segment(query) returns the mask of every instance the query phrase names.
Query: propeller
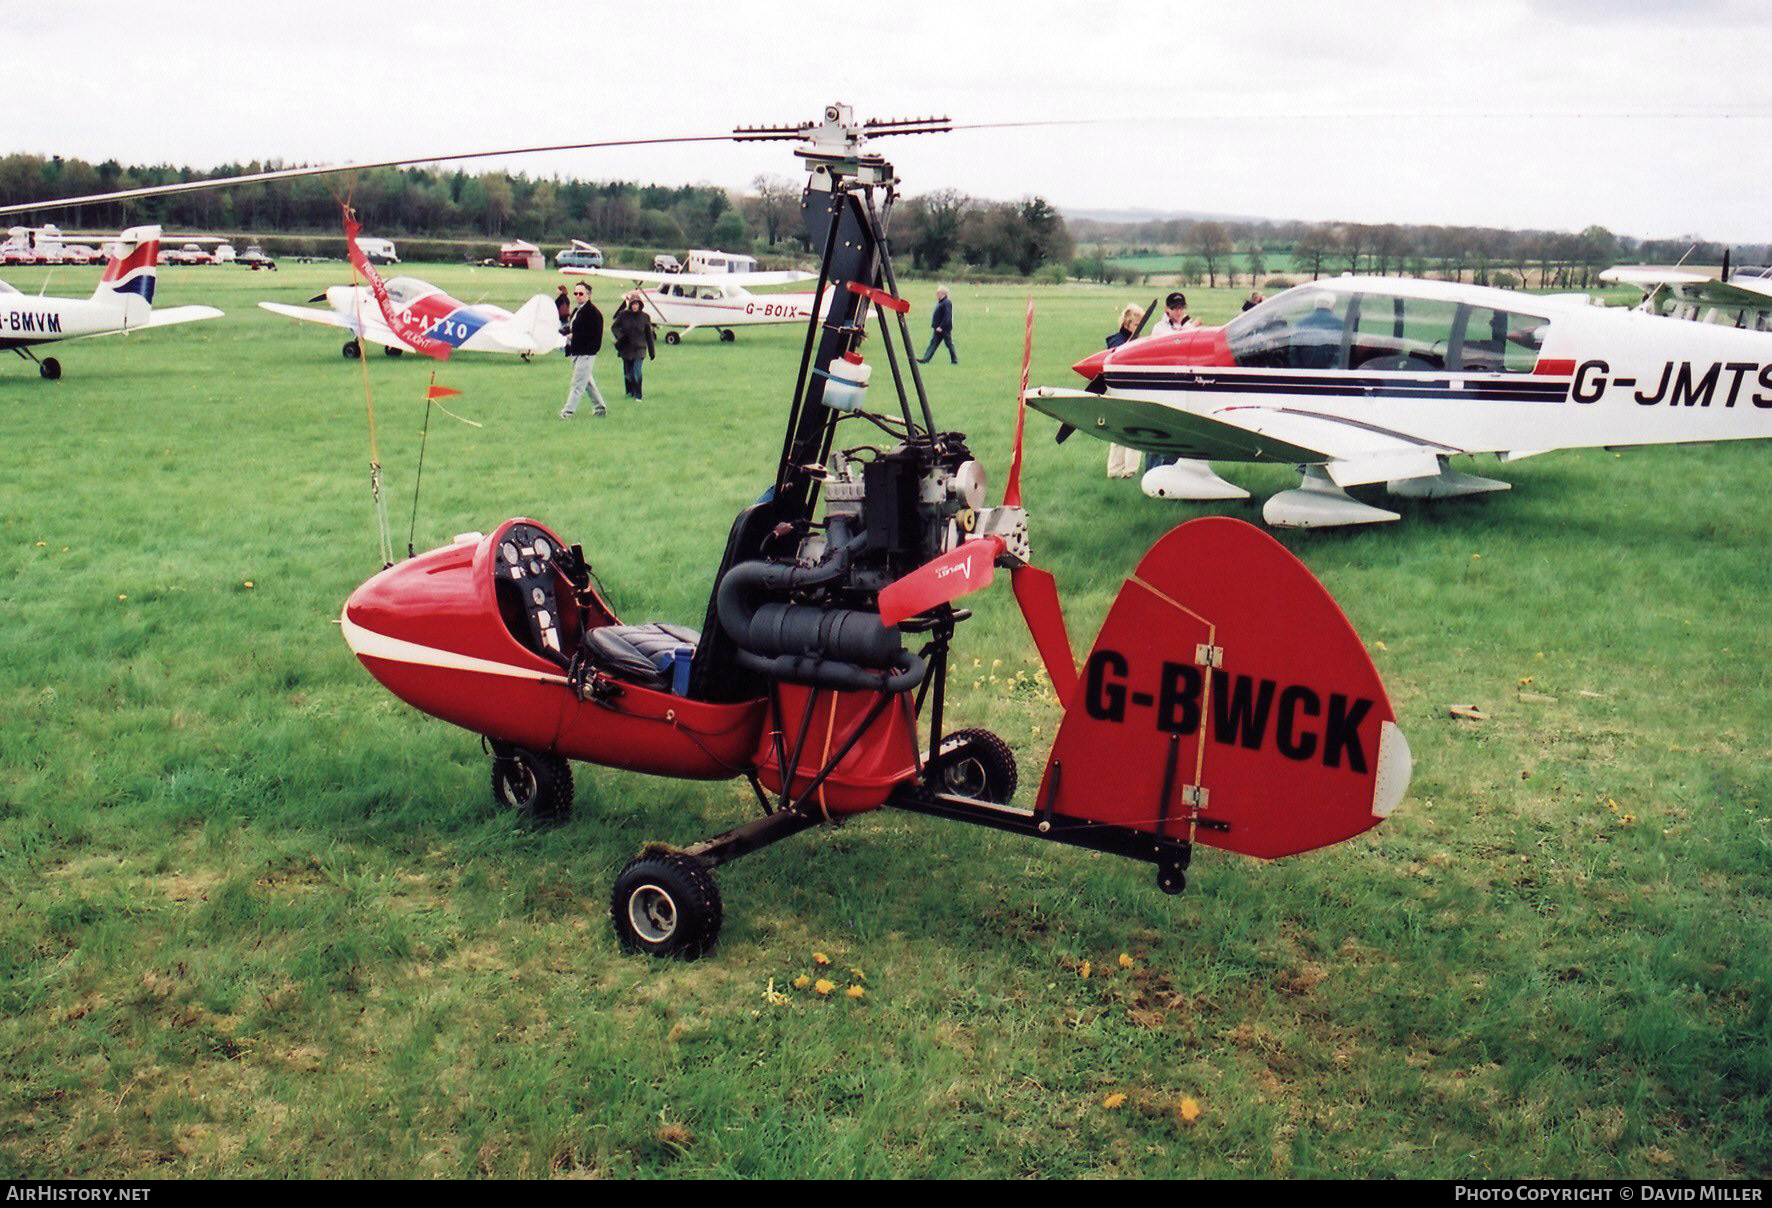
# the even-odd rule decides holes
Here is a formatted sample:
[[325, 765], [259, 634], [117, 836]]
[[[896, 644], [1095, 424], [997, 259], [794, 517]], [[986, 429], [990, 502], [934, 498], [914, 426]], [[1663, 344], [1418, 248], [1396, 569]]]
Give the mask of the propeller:
[[1001, 507], [980, 510], [978, 524], [981, 533], [902, 577], [879, 592], [881, 623], [890, 626], [987, 586], [994, 579], [994, 568], [1000, 562], [1010, 568], [1012, 589], [1060, 701], [1068, 700], [1077, 682], [1074, 655], [1063, 620], [1055, 580], [1049, 572], [1031, 565], [1021, 487], [1026, 405], [1034, 318], [1032, 297], [1028, 301], [1021, 374], [1011, 462]]

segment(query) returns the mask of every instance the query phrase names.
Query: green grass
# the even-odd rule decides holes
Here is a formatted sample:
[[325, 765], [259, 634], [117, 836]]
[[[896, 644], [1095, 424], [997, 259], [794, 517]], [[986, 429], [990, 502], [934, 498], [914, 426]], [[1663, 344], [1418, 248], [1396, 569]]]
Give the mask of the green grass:
[[[1398, 501], [1398, 525], [1281, 536], [1332, 590], [1372, 648], [1417, 757], [1412, 793], [1392, 821], [1358, 841], [1272, 865], [1203, 850], [1184, 897], [1160, 895], [1149, 867], [887, 811], [784, 842], [721, 871], [728, 923], [714, 953], [692, 965], [620, 956], [606, 920], [613, 874], [648, 839], [688, 842], [751, 816], [743, 783], [697, 785], [581, 767], [575, 820], [537, 833], [492, 812], [478, 741], [396, 702], [354, 662], [332, 624], [347, 593], [377, 568], [361, 375], [332, 334], [256, 311], [257, 298], [304, 299], [338, 278], [342, 265], [269, 274], [167, 269], [161, 303], [213, 302], [229, 312], [215, 323], [61, 347], [65, 379], [49, 384], [21, 361], [0, 376], [8, 459], [0, 500], [0, 890], [0, 1176], [150, 1176], [1740, 1176], [1772, 1173], [1772, 628], [1764, 621], [1772, 515], [1757, 502], [1763, 446], [1562, 453], [1503, 468], [1511, 494], [1443, 503]], [[481, 430], [433, 417], [415, 540], [420, 548], [527, 513], [585, 545], [624, 619], [698, 621], [731, 517], [772, 475], [801, 335], [784, 326], [659, 350], [642, 405], [623, 403], [613, 357], [598, 365], [612, 417], [559, 423], [566, 363], [465, 356], [437, 369]], [[1284, 468], [1228, 468], [1257, 498], [1217, 508], [1163, 506], [1104, 476], [1105, 449], [1030, 416], [1027, 481], [1037, 560], [1058, 575], [1075, 644], [1084, 649], [1137, 556], [1174, 522], [1210, 511], [1256, 520], [1261, 498], [1296, 481]], [[1059, 717], [1006, 593], [989, 591], [962, 636], [951, 718], [1003, 732], [1033, 780]], [[958, 366], [930, 365], [934, 405], [1000, 476], [1008, 453], [1024, 291], [957, 289]], [[397, 547], [404, 548], [428, 363], [369, 358]], [[1038, 288], [1035, 382], [1066, 384], [1136, 290]], [[437, 266], [420, 271], [459, 295], [516, 304], [553, 277]], [[1196, 315], [1232, 315], [1243, 290], [1191, 291]], [[790, 985], [801, 973], [835, 981], [829, 1000]], [[66, 270], [52, 291], [85, 294], [94, 276]], [[1489, 722], [1451, 720], [1448, 704], [1481, 704]], [[914, 288], [919, 352], [932, 288]]]

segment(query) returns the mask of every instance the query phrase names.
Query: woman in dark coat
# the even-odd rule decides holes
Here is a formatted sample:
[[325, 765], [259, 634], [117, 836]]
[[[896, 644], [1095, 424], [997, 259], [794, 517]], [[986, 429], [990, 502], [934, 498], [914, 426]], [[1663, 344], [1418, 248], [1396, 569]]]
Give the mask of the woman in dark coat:
[[628, 397], [637, 400], [642, 399], [642, 372], [644, 360], [656, 356], [653, 322], [646, 313], [643, 298], [636, 293], [627, 296], [621, 309], [613, 320], [612, 332], [616, 350], [623, 363], [625, 389]]

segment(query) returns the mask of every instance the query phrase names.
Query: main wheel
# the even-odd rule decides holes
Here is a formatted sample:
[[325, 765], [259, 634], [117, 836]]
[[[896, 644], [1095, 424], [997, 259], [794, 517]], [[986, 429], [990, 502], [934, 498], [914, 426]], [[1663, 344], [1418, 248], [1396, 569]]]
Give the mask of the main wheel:
[[680, 333], [673, 331], [665, 332], [664, 339], [665, 344], [675, 346], [681, 342], [681, 337]]
[[720, 329], [720, 338], [721, 342], [733, 342], [735, 338], [735, 333], [729, 329]]
[[41, 377], [48, 380], [59, 380], [62, 371], [58, 359], [48, 356], [41, 361], [39, 367]]
[[389, 357], [399, 357], [403, 355], [405, 350], [391, 346], [384, 346], [383, 349], [385, 355]]
[[518, 747], [504, 747], [495, 752], [491, 774], [491, 786], [494, 803], [534, 821], [548, 823], [564, 821], [571, 813], [574, 789], [570, 764], [565, 758]]
[[1003, 739], [987, 729], [965, 729], [951, 734], [943, 740], [938, 757], [936, 786], [941, 792], [995, 804], [1005, 804], [1012, 798], [1018, 785], [1018, 772], [1013, 752]]
[[362, 356], [362, 345], [354, 339], [342, 345], [341, 354], [345, 359], [356, 360]]
[[709, 949], [717, 937], [724, 916], [720, 894], [708, 869], [695, 857], [675, 852], [644, 855], [628, 863], [616, 880], [611, 899], [611, 919], [619, 942], [625, 950], [693, 959]]

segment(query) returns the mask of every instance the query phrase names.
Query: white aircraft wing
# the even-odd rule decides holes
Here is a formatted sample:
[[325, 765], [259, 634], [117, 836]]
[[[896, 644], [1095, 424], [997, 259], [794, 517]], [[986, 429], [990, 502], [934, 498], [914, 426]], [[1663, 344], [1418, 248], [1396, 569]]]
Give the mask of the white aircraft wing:
[[[358, 325], [329, 309], [323, 310], [313, 308], [262, 301], [257, 305], [270, 312], [306, 322], [317, 323], [355, 332]], [[360, 333], [361, 337], [379, 345], [403, 349], [410, 347], [377, 319], [366, 318]]]
[[1342, 486], [1437, 475], [1441, 470], [1440, 457], [1465, 451], [1416, 436], [1301, 408], [1236, 405], [1201, 412], [1142, 399], [1096, 395], [1085, 391], [1044, 388], [1029, 393], [1027, 405], [1094, 437], [1134, 448], [1203, 460], [1231, 460], [1323, 465], [1333, 481]]
[[559, 270], [562, 274], [596, 276], [646, 285], [677, 284], [707, 285], [732, 284], [747, 288], [796, 283], [814, 279], [815, 274], [796, 270], [744, 273], [695, 274], [685, 273], [663, 273], [654, 271], [567, 267]]
[[1667, 266], [1639, 265], [1621, 265], [1602, 271], [1599, 275], [1599, 280], [1610, 283], [1625, 284], [1646, 288], [1669, 284], [1694, 284], [1716, 281], [1715, 274]]
[[126, 334], [151, 328], [223, 317], [223, 312], [217, 308], [199, 305], [193, 305], [152, 311], [149, 318], [143, 322], [70, 337], [77, 339], [120, 334]]
[[202, 305], [184, 306], [153, 310], [146, 323], [139, 325], [143, 327], [158, 327], [205, 320], [222, 317], [224, 312], [216, 308]]

